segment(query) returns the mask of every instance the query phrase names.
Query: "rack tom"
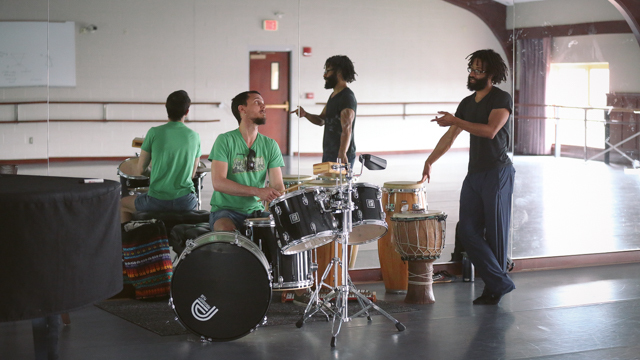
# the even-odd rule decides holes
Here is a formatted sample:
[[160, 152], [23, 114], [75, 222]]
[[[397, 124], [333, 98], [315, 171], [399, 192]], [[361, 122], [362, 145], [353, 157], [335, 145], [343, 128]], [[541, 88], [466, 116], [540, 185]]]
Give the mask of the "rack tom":
[[322, 204], [318, 199], [321, 191], [317, 188], [310, 188], [291, 192], [281, 196], [271, 202], [269, 209], [275, 221], [276, 229], [279, 235], [278, 244], [284, 254], [289, 255], [313, 249], [332, 241], [335, 237], [336, 222], [331, 212], [324, 209]]

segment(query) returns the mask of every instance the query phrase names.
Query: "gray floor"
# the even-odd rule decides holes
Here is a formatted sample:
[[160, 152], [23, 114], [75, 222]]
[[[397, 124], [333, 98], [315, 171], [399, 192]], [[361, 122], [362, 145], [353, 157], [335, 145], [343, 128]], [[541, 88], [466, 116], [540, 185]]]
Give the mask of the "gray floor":
[[[196, 336], [188, 335], [162, 337], [92, 306], [71, 313], [71, 324], [64, 327], [60, 338], [61, 359], [72, 360], [103, 359], [279, 359], [292, 357], [314, 359], [634, 359], [640, 358], [640, 287], [636, 276], [640, 271], [640, 263], [601, 267], [520, 273], [511, 275], [518, 288], [504, 297], [498, 306], [473, 306], [470, 301], [482, 292], [482, 282], [478, 280], [474, 283], [457, 282], [433, 285], [437, 303], [430, 305], [410, 305], [420, 311], [394, 315], [408, 329], [399, 333], [392, 323], [382, 316], [372, 316], [372, 322], [359, 318], [344, 324], [337, 338], [337, 347], [331, 348], [331, 324], [323, 322], [306, 323], [300, 330], [293, 325], [267, 326], [234, 342], [216, 343], [201, 343]], [[0, 353], [3, 359], [33, 359], [33, 353], [30, 321], [0, 324]], [[359, 289], [376, 291], [379, 299], [401, 303], [404, 296], [385, 294], [382, 283], [358, 284]]]

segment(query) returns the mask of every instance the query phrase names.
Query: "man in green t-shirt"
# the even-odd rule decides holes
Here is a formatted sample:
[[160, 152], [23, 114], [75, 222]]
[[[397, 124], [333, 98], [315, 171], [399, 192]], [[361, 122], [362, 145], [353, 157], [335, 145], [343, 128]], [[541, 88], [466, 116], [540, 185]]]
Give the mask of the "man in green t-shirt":
[[[210, 228], [214, 231], [244, 231], [244, 219], [268, 216], [261, 201], [271, 202], [285, 192], [281, 169], [285, 164], [280, 150], [276, 141], [259, 133], [258, 128], [266, 123], [266, 108], [262, 96], [256, 91], [248, 91], [239, 94], [232, 100], [231, 109], [239, 124], [239, 128], [219, 135], [214, 144], [209, 157], [212, 162], [211, 169], [211, 177], [214, 190], [211, 201]], [[267, 174], [269, 178], [269, 187], [264, 187]]]
[[149, 193], [124, 197], [121, 201], [121, 219], [123, 223], [131, 220], [133, 213], [137, 211], [188, 211], [197, 209], [198, 200], [195, 194], [195, 187], [192, 179], [196, 172], [201, 152], [199, 134], [186, 126], [184, 121], [189, 111], [191, 101], [186, 91], [178, 90], [169, 95], [166, 102], [166, 107], [169, 120], [166, 124], [149, 129], [141, 148], [141, 153], [138, 161], [135, 175], [142, 175], [153, 160], [150, 177]]

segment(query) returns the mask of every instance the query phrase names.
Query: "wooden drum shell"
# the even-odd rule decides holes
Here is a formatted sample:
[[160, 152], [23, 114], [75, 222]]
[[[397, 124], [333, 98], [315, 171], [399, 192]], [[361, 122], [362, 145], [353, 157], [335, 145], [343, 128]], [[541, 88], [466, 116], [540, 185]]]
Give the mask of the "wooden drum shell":
[[[389, 226], [388, 233], [378, 240], [378, 252], [383, 281], [387, 293], [401, 294], [406, 293], [408, 286], [408, 265], [395, 250], [395, 248], [392, 242], [393, 227]], [[383, 210], [387, 215], [387, 224], [393, 214], [401, 212], [405, 206], [407, 211], [415, 207], [423, 209], [427, 208], [427, 202], [426, 189], [420, 185], [415, 183], [397, 181], [399, 182], [388, 182], [383, 185], [382, 204]]]

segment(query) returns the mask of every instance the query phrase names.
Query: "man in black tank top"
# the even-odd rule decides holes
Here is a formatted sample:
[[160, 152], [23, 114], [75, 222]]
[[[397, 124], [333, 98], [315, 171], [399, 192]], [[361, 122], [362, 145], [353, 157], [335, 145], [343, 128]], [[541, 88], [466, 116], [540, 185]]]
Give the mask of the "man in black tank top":
[[343, 163], [349, 162], [354, 167], [356, 148], [354, 140], [354, 133], [357, 102], [354, 94], [347, 85], [355, 80], [355, 73], [353, 64], [347, 56], [341, 55], [335, 55], [326, 60], [324, 76], [325, 82], [325, 89], [333, 89], [327, 104], [319, 115], [307, 113], [302, 107], [291, 112], [308, 119], [311, 123], [324, 127], [323, 146], [323, 162], [336, 162], [338, 158]]
[[507, 67], [500, 55], [489, 49], [476, 51], [468, 56], [468, 73], [467, 89], [475, 92], [461, 101], [454, 116], [447, 112], [439, 112], [442, 116], [434, 119], [440, 126], [449, 127], [425, 162], [422, 177], [422, 182], [430, 180], [432, 166], [451, 146], [462, 130], [470, 133], [470, 143], [468, 173], [463, 183], [460, 196], [459, 223], [457, 227], [458, 235], [465, 250], [485, 284], [483, 294], [472, 302], [481, 305], [497, 305], [502, 296], [516, 288], [514, 284], [507, 274], [507, 251], [515, 170], [507, 154], [510, 138], [508, 123], [512, 112], [512, 99], [508, 93], [494, 86], [506, 80]]

